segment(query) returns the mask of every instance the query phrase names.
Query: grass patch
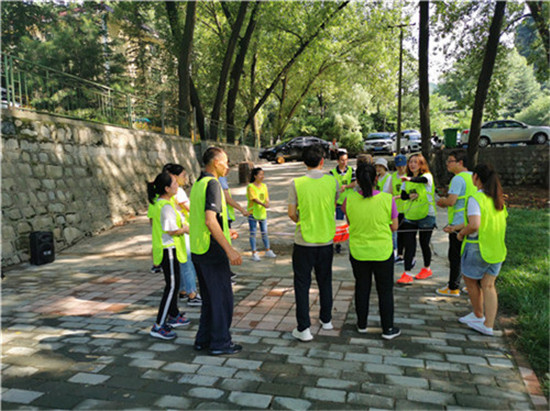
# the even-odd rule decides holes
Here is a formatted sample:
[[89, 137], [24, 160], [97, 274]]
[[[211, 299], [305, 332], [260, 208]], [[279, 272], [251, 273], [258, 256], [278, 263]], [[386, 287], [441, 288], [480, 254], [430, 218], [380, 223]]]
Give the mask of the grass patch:
[[517, 347], [526, 357], [541, 381], [545, 395], [548, 396], [550, 386], [549, 381], [549, 281], [549, 219], [550, 215], [548, 209], [524, 209], [514, 208], [509, 210], [506, 238], [508, 252], [506, 260], [502, 268], [497, 285], [499, 296], [499, 304], [503, 311], [516, 319], [514, 323]]

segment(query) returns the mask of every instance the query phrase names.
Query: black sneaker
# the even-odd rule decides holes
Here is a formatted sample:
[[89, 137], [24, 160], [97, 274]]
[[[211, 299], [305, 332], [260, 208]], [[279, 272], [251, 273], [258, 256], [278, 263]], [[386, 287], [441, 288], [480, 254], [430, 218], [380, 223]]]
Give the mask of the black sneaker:
[[195, 297], [191, 298], [189, 296], [187, 303], [188, 306], [202, 306], [202, 299], [199, 294], [196, 294]]
[[388, 330], [383, 332], [382, 337], [383, 338], [387, 340], [389, 340], [393, 339], [397, 337], [401, 334], [401, 330], [399, 328], [395, 327], [393, 327]]
[[231, 279], [235, 279], [237, 276], [237, 274], [231, 271], [230, 273]]
[[162, 272], [162, 268], [161, 266], [157, 266], [153, 265], [151, 268], [151, 273], [160, 273]]
[[242, 351], [242, 346], [237, 344], [232, 343], [229, 347], [221, 349], [210, 349], [208, 350], [208, 354], [213, 356], [226, 355], [231, 355], [236, 354]]

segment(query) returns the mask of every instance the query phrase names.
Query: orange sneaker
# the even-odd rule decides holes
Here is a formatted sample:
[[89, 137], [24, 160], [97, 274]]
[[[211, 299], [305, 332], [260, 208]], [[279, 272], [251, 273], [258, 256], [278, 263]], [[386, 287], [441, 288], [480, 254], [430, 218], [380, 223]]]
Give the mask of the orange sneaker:
[[432, 276], [432, 274], [433, 274], [431, 269], [422, 268], [420, 272], [415, 276], [415, 279], [421, 280]]
[[410, 275], [406, 274], [406, 272], [404, 272], [399, 280], [397, 280], [397, 284], [404, 285], [409, 285], [413, 283], [413, 277]]

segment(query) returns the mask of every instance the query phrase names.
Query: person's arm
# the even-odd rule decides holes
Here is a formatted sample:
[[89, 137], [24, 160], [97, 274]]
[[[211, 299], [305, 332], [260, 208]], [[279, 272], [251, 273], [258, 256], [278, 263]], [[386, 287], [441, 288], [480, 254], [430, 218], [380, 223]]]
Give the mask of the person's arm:
[[288, 204], [288, 215], [290, 219], [296, 223], [298, 222], [297, 206], [294, 204]]
[[462, 228], [457, 235], [457, 240], [461, 241], [467, 236], [476, 232], [477, 232], [480, 226], [481, 216], [477, 215], [470, 215], [472, 216], [468, 216], [468, 225]]
[[232, 266], [233, 265], [242, 265], [242, 258], [238, 252], [231, 246], [225, 237], [222, 229], [220, 226], [216, 217], [216, 212], [212, 210], [205, 210], [205, 222], [207, 227], [215, 241], [220, 245], [225, 252]]
[[224, 189], [224, 194], [226, 201], [226, 203], [238, 210], [243, 216], [248, 217], [249, 215], [248, 211], [245, 209], [237, 202], [233, 199], [229, 192], [229, 189]]
[[390, 226], [390, 227], [393, 232], [397, 231], [398, 227], [398, 218], [392, 218], [392, 222]]
[[458, 195], [456, 194], [450, 194], [446, 197], [441, 197], [437, 202], [437, 206], [444, 208], [445, 207], [453, 207], [456, 203], [458, 199]]
[[427, 184], [428, 182], [428, 178], [424, 176], [420, 176], [416, 177], [410, 177], [407, 181], [413, 182], [414, 183], [418, 183]]

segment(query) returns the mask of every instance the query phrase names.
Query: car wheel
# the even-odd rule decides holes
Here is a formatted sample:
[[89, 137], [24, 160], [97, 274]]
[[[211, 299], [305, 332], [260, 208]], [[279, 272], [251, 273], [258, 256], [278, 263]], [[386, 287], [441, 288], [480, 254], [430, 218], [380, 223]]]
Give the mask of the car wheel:
[[546, 134], [542, 133], [537, 133], [533, 138], [533, 140], [535, 144], [539, 144], [541, 145], [546, 143], [547, 139], [547, 138]]
[[482, 148], [488, 147], [490, 144], [490, 140], [486, 137], [482, 136], [484, 137], [480, 137], [479, 142], [479, 147]]

